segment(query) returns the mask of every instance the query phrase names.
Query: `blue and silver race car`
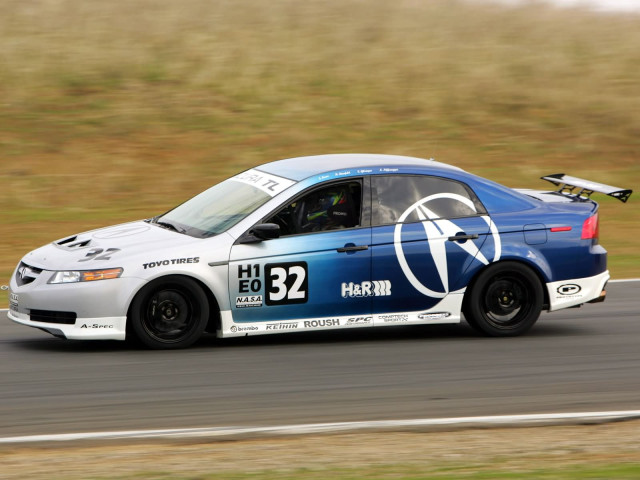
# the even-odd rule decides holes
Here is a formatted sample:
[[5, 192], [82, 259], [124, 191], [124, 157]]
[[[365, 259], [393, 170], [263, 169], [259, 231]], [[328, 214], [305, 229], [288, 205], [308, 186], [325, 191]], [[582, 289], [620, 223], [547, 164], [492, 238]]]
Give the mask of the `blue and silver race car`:
[[515, 336], [532, 328], [542, 309], [551, 311], [604, 300], [607, 280], [606, 250], [598, 244], [598, 205], [587, 197], [597, 191], [626, 201], [631, 191], [560, 174], [542, 177], [554, 184], [553, 191], [514, 190], [437, 161], [389, 155], [343, 154], [294, 158], [264, 164], [227, 179], [166, 213], [144, 220], [77, 234], [48, 244], [24, 256], [10, 281], [10, 320], [68, 339], [123, 339], [133, 337], [152, 349], [189, 347], [207, 331], [222, 337], [392, 325], [459, 323], [462, 317], [477, 330], [489, 336]]

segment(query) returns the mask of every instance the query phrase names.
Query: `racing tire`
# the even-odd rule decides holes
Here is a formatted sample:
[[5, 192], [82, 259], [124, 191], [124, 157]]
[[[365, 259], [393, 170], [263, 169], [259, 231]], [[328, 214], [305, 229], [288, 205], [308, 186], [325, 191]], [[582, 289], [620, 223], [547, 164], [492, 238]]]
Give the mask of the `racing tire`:
[[464, 304], [463, 312], [468, 323], [475, 329], [487, 336], [500, 337], [518, 336], [528, 331], [538, 319], [542, 308], [544, 297], [542, 285], [537, 275], [528, 267], [520, 263], [507, 261], [492, 265], [481, 273], [473, 283]]
[[175, 276], [158, 279], [145, 286], [136, 296], [131, 305], [129, 319], [132, 331], [140, 342], [150, 349], [176, 349], [185, 348], [196, 342], [202, 335], [207, 325], [209, 318], [209, 306], [206, 294], [196, 281], [186, 277]]

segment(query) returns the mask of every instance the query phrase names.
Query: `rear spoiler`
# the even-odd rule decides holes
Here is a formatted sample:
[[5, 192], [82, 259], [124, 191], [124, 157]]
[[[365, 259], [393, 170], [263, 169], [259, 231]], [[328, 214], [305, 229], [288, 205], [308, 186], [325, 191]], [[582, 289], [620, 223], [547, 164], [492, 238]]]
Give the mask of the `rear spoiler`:
[[[573, 196], [577, 199], [587, 199], [592, 193], [596, 192], [603, 193], [607, 195], [618, 199], [625, 204], [633, 191], [630, 189], [621, 189], [617, 187], [611, 186], [574, 177], [559, 173], [541, 177], [541, 178], [561, 187], [556, 192], [569, 196]], [[580, 191], [574, 192], [577, 187]]]

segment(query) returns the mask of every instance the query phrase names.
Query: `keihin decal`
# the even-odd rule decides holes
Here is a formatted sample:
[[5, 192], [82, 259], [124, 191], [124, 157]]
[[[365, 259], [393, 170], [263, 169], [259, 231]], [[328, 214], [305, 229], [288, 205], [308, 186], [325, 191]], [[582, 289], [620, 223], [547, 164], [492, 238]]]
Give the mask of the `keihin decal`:
[[387, 296], [391, 295], [391, 282], [388, 280], [383, 280], [379, 281], [367, 281], [357, 284], [352, 282], [346, 283], [342, 283], [341, 288], [341, 296], [344, 298], [377, 296]]
[[294, 330], [298, 329], [298, 322], [282, 322], [280, 323], [265, 324], [265, 330]]
[[[429, 202], [445, 198], [463, 203], [463, 204], [477, 213], [474, 203], [469, 199], [461, 195], [452, 193], [437, 193], [423, 198], [412, 205], [399, 217], [394, 230], [394, 244], [396, 255], [405, 276], [416, 290], [426, 296], [436, 298], [444, 298], [449, 292], [448, 265], [446, 250], [446, 244], [449, 236], [455, 236], [463, 230], [450, 220], [442, 219], [429, 208]], [[431, 290], [421, 282], [412, 271], [407, 261], [403, 250], [402, 239], [402, 230], [405, 219], [415, 212], [422, 223], [434, 262], [444, 290], [443, 292]], [[465, 242], [453, 242], [457, 247], [462, 249], [469, 255], [486, 265], [490, 263], [472, 240]], [[500, 238], [497, 228], [488, 216], [481, 217], [487, 223], [494, 241], [495, 251], [493, 262], [497, 261], [501, 254], [501, 245]]]
[[254, 186], [271, 196], [275, 196], [296, 183], [296, 182], [285, 178], [270, 174], [254, 169], [250, 169], [231, 178], [233, 180]]

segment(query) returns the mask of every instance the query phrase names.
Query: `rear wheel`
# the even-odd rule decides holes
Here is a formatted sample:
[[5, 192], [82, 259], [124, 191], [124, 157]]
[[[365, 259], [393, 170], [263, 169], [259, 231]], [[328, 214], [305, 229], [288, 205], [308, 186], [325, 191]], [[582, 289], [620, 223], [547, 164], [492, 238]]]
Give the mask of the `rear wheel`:
[[517, 262], [502, 262], [491, 266], [481, 273], [472, 286], [465, 301], [464, 310], [465, 317], [470, 325], [484, 334], [491, 336], [515, 336], [525, 333], [535, 324], [541, 312], [543, 301], [543, 292], [541, 282], [535, 273], [529, 268]]
[[129, 319], [133, 331], [138, 339], [148, 347], [156, 349], [175, 349], [188, 347], [198, 340], [203, 333], [209, 318], [209, 307], [206, 295], [200, 286], [192, 279], [177, 276], [163, 278], [152, 282], [143, 288], [134, 299], [131, 306]]

